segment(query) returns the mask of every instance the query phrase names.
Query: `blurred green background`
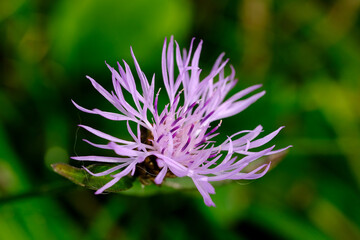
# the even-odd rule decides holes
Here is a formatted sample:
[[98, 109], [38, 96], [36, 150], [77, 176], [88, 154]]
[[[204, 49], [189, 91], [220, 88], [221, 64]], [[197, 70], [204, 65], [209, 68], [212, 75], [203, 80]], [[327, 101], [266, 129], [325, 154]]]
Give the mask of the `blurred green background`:
[[[360, 35], [359, 0], [297, 0], [285, 1], [253, 0], [235, 1], [177, 0], [129, 1], [63, 0], [51, 1], [1, 0], [0, 5], [0, 230], [0, 239], [12, 240], [33, 239], [257, 239], [360, 239]], [[117, 194], [94, 196], [92, 191], [78, 187], [51, 171], [50, 164], [58, 162], [70, 162], [69, 156], [82, 155], [97, 151], [80, 141], [84, 137], [97, 141], [95, 137], [77, 127], [80, 122], [124, 138], [130, 138], [122, 125], [80, 112], [69, 102], [72, 98], [85, 107], [115, 110], [92, 87], [84, 75], [90, 75], [106, 88], [111, 89], [111, 75], [103, 61], [114, 66], [124, 58], [134, 70], [129, 49], [131, 45], [143, 70], [149, 79], [155, 71], [157, 78], [157, 86], [161, 85], [161, 51], [164, 38], [173, 35], [183, 48], [188, 48], [191, 38], [203, 39], [204, 43], [200, 65], [207, 72], [219, 54], [224, 51], [236, 70], [239, 81], [235, 91], [261, 82], [268, 93], [242, 113], [223, 122], [221, 129], [224, 135], [245, 129], [252, 129], [260, 123], [268, 133], [283, 125], [287, 127], [271, 142], [280, 147], [294, 145], [285, 159], [262, 179], [219, 187], [213, 198], [217, 208], [207, 208], [197, 192], [158, 195], [144, 198]]]

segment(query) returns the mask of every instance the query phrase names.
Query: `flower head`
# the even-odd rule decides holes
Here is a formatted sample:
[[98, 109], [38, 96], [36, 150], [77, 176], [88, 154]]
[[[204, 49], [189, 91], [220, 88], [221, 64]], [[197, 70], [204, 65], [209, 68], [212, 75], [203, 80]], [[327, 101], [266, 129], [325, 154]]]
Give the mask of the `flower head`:
[[[171, 37], [169, 46], [165, 38], [162, 54], [162, 75], [169, 102], [163, 109], [158, 110], [158, 102], [160, 90], [155, 91], [155, 74], [149, 82], [139, 65], [131, 48], [131, 52], [141, 87], [137, 87], [134, 77], [128, 64], [124, 61], [124, 67], [118, 63], [118, 71], [107, 65], [111, 72], [114, 91], [108, 92], [92, 78], [88, 77], [95, 89], [107, 99], [119, 112], [107, 112], [97, 109], [86, 109], [73, 102], [79, 110], [92, 114], [97, 114], [105, 118], [116, 121], [126, 121], [128, 131], [133, 141], [120, 139], [84, 125], [79, 125], [97, 136], [110, 142], [106, 144], [97, 144], [84, 140], [90, 144], [98, 148], [113, 150], [120, 157], [94, 156], [87, 156], [71, 157], [76, 160], [109, 163], [117, 163], [114, 167], [100, 173], [88, 172], [95, 176], [111, 175], [113, 179], [95, 192], [97, 195], [113, 185], [123, 177], [129, 174], [138, 176], [141, 182], [152, 181], [156, 184], [161, 184], [166, 177], [187, 177], [191, 178], [204, 199], [206, 205], [215, 206], [209, 194], [215, 194], [214, 187], [209, 183], [224, 180], [255, 179], [263, 176], [270, 167], [270, 163], [264, 164], [250, 172], [241, 171], [250, 163], [264, 156], [273, 154], [287, 149], [273, 150], [274, 146], [257, 152], [252, 150], [267, 143], [278, 134], [282, 127], [262, 138], [256, 139], [263, 129], [260, 125], [253, 130], [238, 131], [223, 142], [218, 144], [212, 139], [217, 135], [222, 119], [238, 114], [265, 94], [265, 90], [248, 97], [251, 92], [261, 87], [261, 85], [252, 86], [241, 91], [225, 100], [226, 96], [236, 83], [234, 68], [231, 65], [231, 75], [225, 76], [224, 70], [228, 60], [223, 60], [224, 54], [219, 55], [209, 75], [202, 79], [200, 77], [199, 59], [202, 46], [201, 40], [193, 54], [193, 38], [188, 53], [185, 49], [182, 54], [179, 46]], [[131, 105], [124, 97], [123, 91], [130, 93], [132, 97]], [[136, 130], [132, 129], [129, 122], [136, 123]], [[175, 65], [179, 74], [175, 77], [174, 72]]]

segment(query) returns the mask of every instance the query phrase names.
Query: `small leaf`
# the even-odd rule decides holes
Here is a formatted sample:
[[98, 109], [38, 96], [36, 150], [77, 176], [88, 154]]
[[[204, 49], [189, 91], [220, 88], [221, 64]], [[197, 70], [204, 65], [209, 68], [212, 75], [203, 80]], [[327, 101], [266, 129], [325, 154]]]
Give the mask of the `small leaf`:
[[[88, 173], [85, 169], [81, 168], [77, 168], [64, 163], [57, 163], [51, 165], [54, 171], [59, 174], [77, 184], [84, 187], [91, 189], [96, 190], [100, 188], [113, 179], [111, 175], [118, 173], [116, 172], [112, 173], [114, 174], [104, 176], [96, 177]], [[119, 180], [116, 184], [106, 190], [106, 192], [115, 192], [115, 193], [130, 189], [133, 185], [134, 178], [129, 176], [125, 176]], [[104, 171], [114, 166], [109, 165], [98, 165], [94, 164], [87, 167], [90, 171], [96, 173]]]

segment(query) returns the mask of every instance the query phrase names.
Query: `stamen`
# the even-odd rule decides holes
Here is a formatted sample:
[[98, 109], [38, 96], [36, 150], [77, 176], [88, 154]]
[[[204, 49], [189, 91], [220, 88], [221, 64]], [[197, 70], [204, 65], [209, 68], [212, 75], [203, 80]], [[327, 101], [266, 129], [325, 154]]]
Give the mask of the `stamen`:
[[207, 137], [211, 134], [214, 133], [221, 125], [222, 121], [221, 119], [220, 123], [209, 132], [204, 136]]
[[161, 120], [159, 124], [162, 124], [165, 120], [167, 116], [168, 115], [164, 115]]
[[204, 106], [200, 109], [202, 110], [208, 105], [212, 98], [209, 98], [204, 104]]
[[195, 144], [195, 147], [197, 147], [201, 145], [206, 142], [206, 138], [203, 138], [199, 143]]
[[190, 130], [189, 128], [188, 136], [190, 136], [192, 131], [193, 131], [194, 127], [194, 124], [192, 124]]
[[156, 95], [154, 103], [155, 114], [158, 114], [157, 106], [158, 102], [158, 97], [161, 89], [160, 87]]
[[215, 111], [214, 109], [212, 112], [211, 112], [204, 118], [200, 121], [201, 124], [205, 122]]
[[169, 131], [172, 133], [181, 127], [179, 126], [177, 126], [172, 129]]
[[164, 137], [164, 134], [161, 134], [159, 138], [158, 138], [156, 142], [158, 142], [159, 144], [160, 140]]
[[178, 101], [181, 94], [184, 90], [183, 88], [177, 95], [174, 100], [173, 103], [173, 105]]
[[218, 154], [218, 152], [214, 153], [209, 156], [209, 158], [213, 158], [217, 156]]
[[185, 113], [186, 114], [199, 103], [195, 102], [189, 106]]
[[191, 140], [191, 137], [189, 137], [186, 143], [181, 150], [183, 152], [188, 146]]
[[176, 123], [178, 123], [181, 119], [182, 121], [183, 117], [180, 117], [176, 119], [171, 125], [172, 126], [176, 125]]

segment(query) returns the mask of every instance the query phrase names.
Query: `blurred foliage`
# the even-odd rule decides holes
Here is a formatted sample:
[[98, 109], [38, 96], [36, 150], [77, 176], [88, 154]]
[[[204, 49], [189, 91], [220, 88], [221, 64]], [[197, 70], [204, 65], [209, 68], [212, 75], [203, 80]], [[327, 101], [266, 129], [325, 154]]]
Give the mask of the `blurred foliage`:
[[[220, 1], [210, 0], [98, 1], [92, 0], [72, 1], [68, 0], [48, 1], [0, 0], [0, 107], [0, 239], [230, 239], [360, 239], [360, 104], [360, 30], [359, 14], [360, 0], [312, 0], [270, 1], [266, 0]], [[93, 137], [75, 126], [82, 122], [124, 138], [129, 138], [124, 125], [77, 112], [69, 100], [74, 99], [84, 106], [111, 110], [110, 106], [91, 86], [84, 76], [89, 74], [107, 88], [111, 85], [111, 76], [104, 63], [105, 59], [111, 66], [124, 59], [131, 65], [129, 46], [132, 46], [139, 62], [149, 78], [155, 71], [158, 85], [161, 80], [160, 62], [163, 39], [173, 34], [182, 47], [188, 47], [191, 37], [205, 40], [200, 65], [208, 71], [218, 55], [224, 50], [236, 69], [239, 80], [234, 92], [256, 83], [263, 83], [266, 95], [238, 116], [224, 120], [221, 129], [225, 137], [235, 130], [250, 129], [262, 123], [267, 133], [281, 125], [287, 126], [274, 141], [280, 147], [294, 145], [287, 157], [261, 180], [216, 187], [217, 194], [213, 196], [217, 208], [209, 208], [204, 205], [201, 196], [195, 191], [139, 197], [113, 194], [94, 196], [93, 191], [63, 185], [67, 181], [52, 172], [50, 165], [57, 162], [69, 162], [69, 156], [99, 151], [86, 145], [79, 139]]]

